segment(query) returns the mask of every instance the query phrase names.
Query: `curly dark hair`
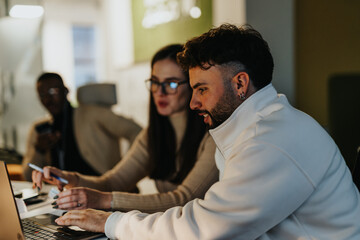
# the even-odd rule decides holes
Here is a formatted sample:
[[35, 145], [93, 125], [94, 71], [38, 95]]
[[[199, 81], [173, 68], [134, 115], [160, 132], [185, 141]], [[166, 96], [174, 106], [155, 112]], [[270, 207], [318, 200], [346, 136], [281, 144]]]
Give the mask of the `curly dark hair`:
[[183, 69], [188, 70], [195, 67], [199, 67], [205, 70], [215, 65], [221, 65], [231, 63], [239, 63], [245, 66], [245, 71], [248, 73], [253, 84], [258, 90], [270, 83], [272, 79], [274, 64], [267, 42], [263, 39], [260, 33], [248, 25], [240, 27], [230, 24], [224, 24], [216, 28], [214, 28], [203, 34], [190, 40], [186, 43], [182, 52], [177, 55], [178, 62], [179, 62]]

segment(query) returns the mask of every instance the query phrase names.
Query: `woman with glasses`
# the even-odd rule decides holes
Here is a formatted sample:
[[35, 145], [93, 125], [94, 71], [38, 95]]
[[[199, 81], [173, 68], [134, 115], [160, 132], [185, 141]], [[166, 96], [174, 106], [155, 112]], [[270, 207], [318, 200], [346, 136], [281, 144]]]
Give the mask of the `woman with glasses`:
[[[160, 49], [153, 57], [151, 64], [151, 78], [145, 81], [150, 91], [150, 103], [149, 126], [140, 133], [130, 149], [122, 160], [111, 170], [99, 177], [82, 175], [76, 172], [62, 171], [52, 167], [44, 167], [44, 174], [37, 171], [33, 172], [33, 185], [41, 188], [42, 180], [57, 185], [61, 190], [64, 184], [49, 175], [52, 173], [68, 180], [67, 190], [59, 193], [56, 200], [53, 204], [55, 208], [66, 209], [82, 209], [86, 208], [107, 209], [126, 211], [135, 209], [149, 213], [163, 211], [174, 206], [182, 205], [195, 198], [203, 198], [205, 193], [212, 184], [218, 181], [218, 171], [214, 161], [215, 145], [210, 135], [206, 131], [203, 121], [197, 113], [190, 110], [189, 105], [192, 93], [187, 72], [183, 72], [176, 60], [176, 54], [182, 50], [182, 44], [173, 44]], [[147, 176], [154, 180], [159, 193], [145, 195], [129, 193], [141, 179]]]

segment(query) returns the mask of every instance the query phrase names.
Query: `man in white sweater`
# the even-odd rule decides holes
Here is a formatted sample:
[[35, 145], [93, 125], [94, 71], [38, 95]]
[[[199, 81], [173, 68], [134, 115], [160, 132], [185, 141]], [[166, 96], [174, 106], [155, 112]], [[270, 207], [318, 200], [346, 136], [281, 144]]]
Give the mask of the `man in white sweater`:
[[217, 146], [216, 162], [220, 172], [220, 180], [209, 189], [204, 199], [196, 199], [181, 207], [174, 207], [163, 213], [145, 214], [138, 211], [110, 213], [92, 210], [71, 211], [56, 221], [60, 225], [77, 225], [88, 230], [105, 232], [108, 237], [114, 239], [192, 239], [297, 240], [301, 239], [324, 240], [360, 240], [360, 198], [359, 193], [352, 181], [352, 177], [338, 148], [331, 138], [314, 119], [291, 106], [284, 95], [278, 93], [272, 85], [273, 60], [267, 44], [258, 32], [249, 27], [239, 28], [233, 25], [225, 24], [187, 42], [184, 51], [177, 58], [184, 68], [189, 70], [190, 82], [193, 92], [190, 106], [202, 115]]

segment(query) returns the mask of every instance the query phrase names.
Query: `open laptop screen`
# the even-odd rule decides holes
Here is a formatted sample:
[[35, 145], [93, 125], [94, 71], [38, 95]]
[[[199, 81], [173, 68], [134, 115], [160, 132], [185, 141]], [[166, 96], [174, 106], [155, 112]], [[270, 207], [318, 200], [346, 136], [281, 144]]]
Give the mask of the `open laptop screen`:
[[20, 219], [14, 199], [10, 182], [5, 164], [3, 161], [0, 161], [0, 220], [0, 239], [8, 240], [19, 239], [24, 239], [22, 232], [22, 228], [20, 223]]

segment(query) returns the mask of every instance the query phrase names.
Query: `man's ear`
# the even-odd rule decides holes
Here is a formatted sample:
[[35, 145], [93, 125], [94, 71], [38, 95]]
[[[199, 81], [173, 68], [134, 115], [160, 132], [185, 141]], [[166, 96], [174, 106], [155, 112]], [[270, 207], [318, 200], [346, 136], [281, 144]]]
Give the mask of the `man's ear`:
[[246, 98], [250, 83], [250, 79], [249, 75], [245, 72], [238, 72], [233, 78], [233, 83], [234, 83], [236, 87], [235, 87], [237, 94], [241, 99], [245, 99]]

